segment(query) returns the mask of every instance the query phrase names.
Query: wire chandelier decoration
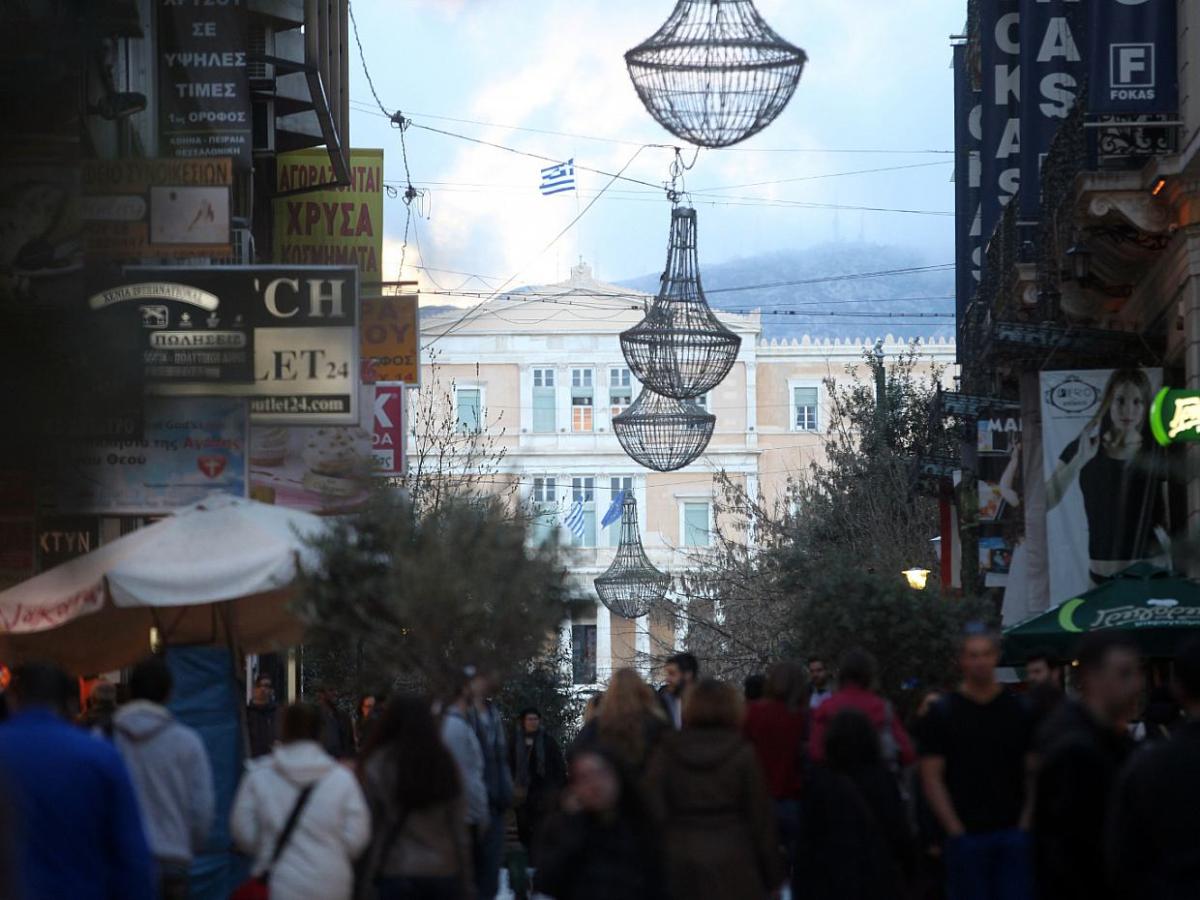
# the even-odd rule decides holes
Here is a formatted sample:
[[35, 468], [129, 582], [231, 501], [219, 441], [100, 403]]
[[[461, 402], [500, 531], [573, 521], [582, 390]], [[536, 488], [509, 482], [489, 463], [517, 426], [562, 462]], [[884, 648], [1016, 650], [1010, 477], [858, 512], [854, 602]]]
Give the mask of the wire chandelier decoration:
[[642, 545], [638, 527], [637, 502], [631, 491], [626, 493], [623, 501], [620, 539], [618, 550], [610, 567], [594, 580], [596, 591], [602, 603], [613, 612], [628, 619], [635, 619], [648, 614], [654, 605], [662, 600], [671, 584], [671, 576], [657, 569], [649, 560]]
[[648, 112], [671, 134], [701, 147], [718, 148], [737, 143], [769, 126], [791, 99], [808, 57], [803, 50], [786, 41], [766, 24], [751, 0], [679, 0], [670, 16], [652, 36], [625, 54], [625, 60], [636, 91]]
[[672, 210], [671, 229], [666, 266], [658, 293], [643, 320], [620, 335], [622, 350], [633, 374], [641, 383], [657, 394], [680, 400], [695, 398], [711, 390], [727, 376], [737, 357], [741, 339], [720, 322], [710, 308], [702, 289], [698, 265], [696, 209], [675, 205]]
[[691, 463], [704, 452], [712, 436], [715, 425], [715, 415], [708, 413], [693, 400], [682, 400], [661, 396], [648, 388], [644, 388], [630, 406], [612, 420], [613, 430], [626, 453], [643, 466], [661, 472], [675, 471]]

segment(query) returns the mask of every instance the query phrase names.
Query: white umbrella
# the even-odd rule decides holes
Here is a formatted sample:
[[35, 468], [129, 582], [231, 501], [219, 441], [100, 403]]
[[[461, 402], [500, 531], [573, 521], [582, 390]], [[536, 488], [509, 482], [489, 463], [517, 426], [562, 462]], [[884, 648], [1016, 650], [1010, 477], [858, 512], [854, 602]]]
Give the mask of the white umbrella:
[[298, 643], [302, 626], [287, 609], [301, 567], [314, 568], [318, 558], [307, 542], [326, 527], [325, 521], [313, 515], [242, 499], [215, 496], [0, 593], [0, 660], [9, 663], [48, 658], [79, 674], [106, 671], [134, 663], [149, 651], [152, 627], [165, 644], [229, 644], [242, 653], [266, 652]]

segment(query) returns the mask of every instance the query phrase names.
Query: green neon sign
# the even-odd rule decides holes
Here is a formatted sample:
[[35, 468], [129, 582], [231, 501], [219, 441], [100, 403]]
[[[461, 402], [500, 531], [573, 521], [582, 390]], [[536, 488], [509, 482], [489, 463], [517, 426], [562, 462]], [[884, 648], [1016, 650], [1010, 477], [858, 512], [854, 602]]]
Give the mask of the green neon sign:
[[1200, 442], [1200, 391], [1163, 388], [1156, 395], [1150, 409], [1149, 416], [1151, 430], [1158, 443], [1164, 447], [1178, 442]]

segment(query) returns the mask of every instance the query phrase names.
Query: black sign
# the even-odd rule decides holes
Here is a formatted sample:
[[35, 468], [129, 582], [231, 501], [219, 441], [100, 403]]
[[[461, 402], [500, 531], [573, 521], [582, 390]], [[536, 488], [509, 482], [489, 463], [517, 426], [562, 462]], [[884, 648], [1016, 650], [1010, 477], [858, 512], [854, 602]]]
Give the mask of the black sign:
[[1091, 3], [1089, 79], [1089, 112], [1101, 115], [1130, 115], [1177, 112], [1178, 104], [1176, 45], [1177, 37], [1176, 0], [1095, 0]]
[[981, 271], [980, 196], [980, 114], [979, 92], [973, 87], [966, 45], [956, 45], [953, 50], [955, 105], [955, 205], [956, 309], [959, 324], [963, 322], [966, 309], [979, 284]]
[[161, 156], [180, 157], [229, 156], [240, 169], [251, 167], [251, 107], [247, 69], [248, 25], [244, 0], [160, 0], [156, 5], [157, 19]]
[[1020, 104], [1020, 17], [1018, 0], [982, 0], [980, 25], [981, 85], [981, 238], [984, 248], [990, 239], [1004, 207], [1017, 192], [1020, 182], [1021, 141], [1019, 108]]
[[97, 549], [100, 544], [100, 519], [94, 516], [41, 517], [37, 523], [35, 546], [38, 572], [44, 571]]
[[1065, 119], [1077, 100], [1084, 66], [1079, 42], [1086, 41], [1083, 20], [1087, 5], [1074, 0], [1020, 0], [1021, 44], [1020, 48], [1021, 72], [1020, 135], [1022, 147], [1020, 159], [1020, 219], [1034, 222], [1039, 217], [1041, 164], [1060, 123]]

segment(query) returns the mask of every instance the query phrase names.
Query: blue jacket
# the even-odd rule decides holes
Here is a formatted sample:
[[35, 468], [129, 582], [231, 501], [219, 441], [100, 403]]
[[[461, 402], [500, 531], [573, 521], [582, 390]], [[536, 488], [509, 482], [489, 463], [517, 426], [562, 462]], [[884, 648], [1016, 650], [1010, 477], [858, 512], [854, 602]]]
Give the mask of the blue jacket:
[[148, 848], [130, 778], [117, 751], [109, 743], [75, 727], [46, 710], [36, 709], [16, 714], [0, 725], [0, 774], [12, 804], [16, 827], [16, 856], [21, 895], [32, 900], [43, 898], [70, 898], [74, 900], [154, 900], [156, 893], [154, 864]]

